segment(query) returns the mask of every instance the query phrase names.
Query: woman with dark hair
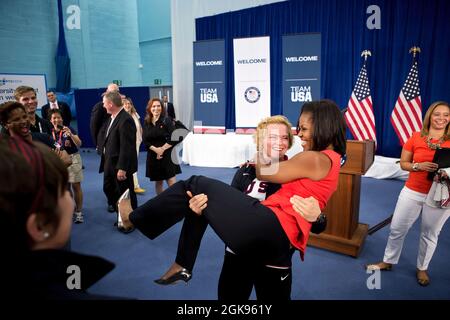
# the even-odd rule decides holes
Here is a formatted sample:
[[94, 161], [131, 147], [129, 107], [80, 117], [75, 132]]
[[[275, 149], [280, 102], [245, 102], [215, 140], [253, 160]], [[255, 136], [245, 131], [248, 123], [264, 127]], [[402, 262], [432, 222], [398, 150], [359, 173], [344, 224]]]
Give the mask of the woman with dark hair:
[[173, 161], [171, 154], [175, 143], [171, 141], [171, 136], [175, 128], [171, 119], [165, 116], [165, 112], [160, 99], [154, 98], [148, 102], [146, 109], [146, 116], [144, 121], [143, 136], [143, 141], [147, 149], [146, 176], [150, 178], [150, 181], [155, 181], [156, 194], [158, 195], [163, 192], [163, 182], [166, 181], [169, 187], [176, 182], [176, 174], [181, 174], [181, 169], [179, 165]]
[[[292, 280], [292, 269], [290, 265], [279, 266], [258, 264], [244, 256], [235, 254], [231, 249], [226, 248], [222, 270], [219, 278], [218, 291], [218, 299], [227, 301], [248, 300], [254, 287], [258, 300], [290, 300]], [[280, 115], [276, 115], [264, 119], [259, 122], [254, 136], [256, 145], [260, 146], [264, 145], [265, 156], [280, 161], [285, 161], [289, 158], [285, 154], [293, 144], [294, 138], [291, 130], [292, 126], [288, 119]], [[193, 275], [188, 272], [193, 270], [193, 266], [198, 252], [189, 249], [196, 239], [201, 239], [208, 225], [207, 220], [203, 219], [203, 230], [198, 223], [198, 228], [186, 232], [189, 219], [185, 219], [180, 236], [176, 259], [162, 278], [155, 280], [156, 284], [169, 285], [181, 280], [186, 280]], [[253, 162], [248, 162], [235, 172], [231, 186], [244, 193], [260, 201], [264, 200], [277, 191], [282, 185], [256, 179], [256, 168]], [[311, 197], [306, 199], [299, 199], [299, 207], [295, 199], [291, 199], [295, 211], [303, 213], [306, 218], [311, 217], [315, 218], [320, 209], [317, 200]], [[202, 214], [203, 208], [207, 207], [207, 195], [199, 194], [192, 197], [189, 201], [190, 208], [198, 215]], [[326, 219], [323, 214], [320, 219], [312, 224], [311, 233], [321, 233], [326, 227]], [[292, 254], [296, 251], [292, 249]]]
[[41, 145], [31, 143], [19, 137], [2, 136], [0, 140], [0, 175], [2, 179], [0, 186], [0, 214], [5, 227], [1, 233], [2, 252], [7, 258], [2, 266], [6, 272], [2, 282], [2, 289], [8, 291], [8, 298], [58, 299], [89, 299], [102, 297], [87, 294], [86, 289], [113, 269], [113, 264], [99, 257], [88, 256], [62, 250], [70, 235], [74, 205], [68, 189], [68, 174], [65, 166], [51, 150]]
[[84, 223], [84, 217], [82, 212], [83, 204], [83, 193], [81, 183], [84, 179], [83, 174], [83, 165], [81, 156], [79, 152], [82, 142], [74, 128], [63, 125], [63, 119], [61, 109], [51, 109], [47, 111], [48, 119], [53, 126], [51, 134], [58, 146], [63, 147], [70, 156], [72, 163], [68, 168], [69, 178], [69, 189], [72, 193], [75, 201], [75, 209], [74, 213], [75, 223]]
[[47, 134], [36, 132], [32, 132], [30, 129], [30, 121], [24, 106], [19, 102], [10, 101], [0, 104], [0, 123], [4, 128], [4, 133], [12, 137], [19, 137], [28, 141], [37, 141], [43, 143], [53, 150], [68, 167], [73, 163], [69, 155], [61, 146], [57, 146], [56, 142]]
[[[304, 254], [311, 227], [311, 222], [316, 220], [319, 212], [309, 221], [294, 210], [290, 201], [292, 196], [297, 195], [306, 198], [312, 196], [318, 200], [320, 208], [323, 209], [337, 186], [341, 157], [346, 151], [345, 125], [341, 112], [335, 103], [328, 99], [304, 104], [299, 121], [299, 134], [305, 151], [286, 161], [278, 162], [264, 156], [264, 144], [259, 149], [256, 164], [257, 179], [283, 184], [281, 188], [265, 200], [261, 202], [222, 182], [201, 176], [193, 176], [187, 180], [178, 182], [158, 196], [148, 201], [133, 211], [125, 194], [119, 202], [119, 212], [126, 227], [134, 226], [152, 240], [183, 218], [189, 219], [190, 227], [195, 229], [205, 219], [218, 235], [233, 252], [244, 255], [258, 263], [277, 266], [290, 265], [290, 247], [298, 249], [302, 258]], [[202, 208], [202, 216], [197, 216], [190, 208], [188, 191], [193, 195], [207, 194], [207, 207]], [[199, 240], [192, 247], [200, 246]]]

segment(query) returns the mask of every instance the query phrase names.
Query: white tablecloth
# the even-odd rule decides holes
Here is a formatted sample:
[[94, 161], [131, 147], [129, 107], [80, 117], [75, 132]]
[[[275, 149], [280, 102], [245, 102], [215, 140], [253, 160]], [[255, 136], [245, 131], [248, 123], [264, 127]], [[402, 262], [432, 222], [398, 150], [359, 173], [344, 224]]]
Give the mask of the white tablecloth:
[[[233, 133], [221, 134], [197, 134], [189, 133], [183, 141], [182, 160], [183, 162], [192, 166], [215, 167], [226, 167], [231, 168], [236, 167], [248, 160], [253, 159], [256, 149], [253, 139], [253, 135], [247, 134], [237, 134]], [[291, 157], [302, 150], [299, 138], [295, 136], [294, 144], [287, 154]]]
[[[236, 167], [248, 160], [253, 159], [256, 149], [253, 139], [253, 135], [229, 133], [225, 134], [197, 134], [189, 133], [184, 140], [182, 146], [182, 162], [192, 166], [213, 167], [224, 167], [231, 168]], [[364, 176], [379, 179], [397, 179], [406, 180], [408, 176], [409, 172], [402, 170], [398, 162], [399, 158], [390, 158], [379, 156], [375, 156], [374, 162]], [[294, 144], [291, 149], [287, 152], [288, 157], [291, 157], [302, 150], [299, 137], [295, 136]]]
[[407, 180], [408, 177], [410, 172], [400, 169], [399, 158], [392, 158], [380, 156], [375, 156], [374, 162], [364, 176], [367, 177], [379, 179], [394, 179]]

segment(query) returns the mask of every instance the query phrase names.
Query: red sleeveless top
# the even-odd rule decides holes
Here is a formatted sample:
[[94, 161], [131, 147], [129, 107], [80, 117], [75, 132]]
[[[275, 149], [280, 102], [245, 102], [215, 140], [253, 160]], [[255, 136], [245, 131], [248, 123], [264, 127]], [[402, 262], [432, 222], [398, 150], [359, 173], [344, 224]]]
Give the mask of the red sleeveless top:
[[319, 181], [315, 181], [308, 178], [301, 178], [288, 183], [283, 184], [280, 190], [262, 202], [262, 204], [270, 208], [276, 215], [280, 223], [291, 243], [295, 247], [300, 251], [300, 255], [302, 259], [304, 254], [311, 227], [311, 223], [306, 220], [298, 213], [293, 208], [290, 199], [293, 195], [298, 195], [306, 198], [312, 196], [318, 200], [321, 210], [323, 210], [332, 194], [337, 188], [340, 166], [341, 155], [332, 150], [325, 150], [321, 152], [327, 155], [330, 159], [332, 163], [331, 168], [326, 177]]

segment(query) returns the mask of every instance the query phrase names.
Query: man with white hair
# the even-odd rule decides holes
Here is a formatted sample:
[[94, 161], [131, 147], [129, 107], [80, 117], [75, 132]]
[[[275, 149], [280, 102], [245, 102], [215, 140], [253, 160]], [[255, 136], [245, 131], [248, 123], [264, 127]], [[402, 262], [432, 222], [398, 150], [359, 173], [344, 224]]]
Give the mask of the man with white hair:
[[[90, 130], [92, 138], [98, 154], [102, 155], [106, 134], [106, 125], [110, 117], [103, 105], [103, 101], [99, 101], [99, 102], [95, 104], [91, 111], [90, 126]], [[110, 83], [107, 87], [106, 93], [111, 92], [119, 92], [119, 86], [114, 83]], [[115, 204], [108, 201], [108, 212], [115, 212]]]
[[[108, 200], [108, 204], [113, 205], [116, 212], [116, 204], [120, 196], [125, 190], [130, 189], [130, 195], [131, 203], [133, 208], [137, 208], [137, 199], [134, 190], [133, 173], [137, 171], [136, 134], [136, 128], [133, 118], [123, 109], [121, 94], [117, 91], [110, 91], [103, 94], [103, 102], [104, 108], [110, 116], [105, 127], [107, 128], [103, 146], [101, 148], [101, 161], [99, 173], [104, 172], [104, 179], [103, 190]], [[125, 232], [129, 232], [133, 229], [125, 229], [118, 226], [120, 231]]]

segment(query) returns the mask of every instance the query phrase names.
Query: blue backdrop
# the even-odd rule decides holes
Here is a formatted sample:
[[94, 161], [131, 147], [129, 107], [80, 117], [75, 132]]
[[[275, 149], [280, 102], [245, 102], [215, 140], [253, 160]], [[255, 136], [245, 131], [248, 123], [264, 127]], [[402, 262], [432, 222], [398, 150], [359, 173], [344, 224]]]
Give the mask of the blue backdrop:
[[[82, 142], [82, 148], [91, 148], [95, 147], [90, 133], [90, 117], [93, 106], [98, 102], [103, 100], [101, 95], [106, 91], [106, 88], [98, 88], [94, 89], [78, 89], [74, 91], [77, 120], [78, 134]], [[146, 114], [145, 110], [150, 96], [150, 92], [149, 87], [120, 87], [120, 93], [132, 99], [134, 105], [141, 118], [141, 124], [142, 124]], [[143, 145], [141, 145], [142, 150]]]
[[[374, 108], [378, 143], [377, 154], [392, 157], [399, 157], [401, 149], [398, 139], [389, 120], [393, 108], [411, 66], [412, 58], [408, 51], [414, 44], [423, 50], [419, 57], [419, 73], [423, 111], [423, 115], [430, 104], [437, 100], [450, 101], [450, 83], [448, 79], [450, 72], [450, 0], [292, 0], [213, 16], [196, 19], [196, 40], [225, 39], [226, 61], [233, 61], [232, 39], [238, 37], [271, 36], [271, 106], [272, 114], [282, 113], [282, 35], [295, 33], [320, 32], [322, 36], [322, 55], [321, 97], [335, 100], [342, 109], [346, 107], [359, 71], [362, 64], [360, 54], [365, 48], [373, 53], [367, 64]], [[234, 128], [234, 87], [233, 64], [227, 64], [227, 87], [226, 128]], [[371, 19], [372, 13], [365, 13], [370, 5], [376, 5], [380, 8], [381, 22], [381, 29], [368, 29], [366, 21]]]
[[59, 33], [57, 50], [55, 58], [56, 70], [56, 80], [57, 78], [56, 86], [56, 90], [60, 92], [66, 93], [70, 91], [71, 87], [71, 77], [70, 60], [67, 48], [64, 31], [64, 24], [62, 6], [61, 0], [58, 0], [58, 11], [59, 29]]
[[195, 42], [193, 47], [194, 59], [193, 63], [194, 73], [194, 132], [196, 132], [197, 126], [208, 126], [223, 127], [223, 132], [225, 132], [225, 108], [226, 104], [225, 75], [226, 62], [224, 55], [224, 40], [214, 40], [210, 41]]
[[283, 115], [287, 117], [293, 126], [297, 124], [299, 112], [305, 102], [320, 99], [321, 57], [321, 36], [317, 33], [309, 33], [307, 34], [290, 35], [282, 37], [282, 59], [283, 71], [282, 75], [283, 89], [283, 102], [282, 109]]

